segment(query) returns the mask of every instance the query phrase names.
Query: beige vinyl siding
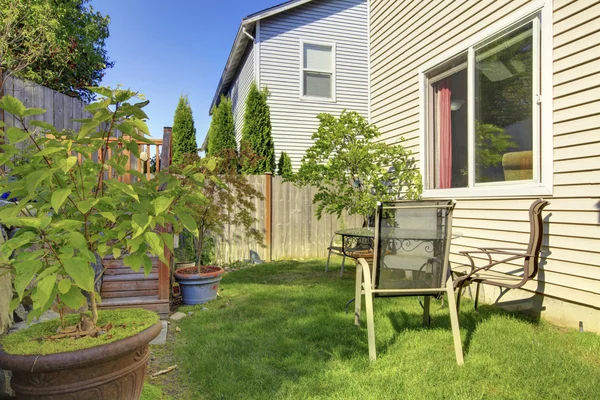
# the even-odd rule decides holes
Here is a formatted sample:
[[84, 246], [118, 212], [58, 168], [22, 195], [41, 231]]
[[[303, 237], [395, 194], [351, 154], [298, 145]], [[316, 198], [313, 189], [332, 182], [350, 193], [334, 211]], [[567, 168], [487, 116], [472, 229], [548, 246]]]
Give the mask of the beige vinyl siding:
[[[551, 203], [543, 213], [546, 221], [541, 268], [538, 277], [526, 286], [525, 290], [594, 309], [600, 308], [600, 71], [600, 1], [553, 1], [553, 132], [542, 132], [542, 140], [551, 140], [553, 144], [553, 195], [548, 199]], [[371, 39], [371, 117], [388, 143], [396, 143], [404, 137], [403, 145], [412, 149], [420, 157], [419, 85], [418, 72], [421, 66], [502, 18], [516, 12], [530, 1], [485, 1], [481, 0], [461, 1], [399, 2], [391, 0], [372, 0], [370, 9]], [[514, 247], [528, 240], [527, 210], [533, 198], [458, 199], [453, 228], [463, 233], [462, 237], [452, 242], [451, 259], [453, 266], [463, 265], [466, 260], [458, 251], [489, 245]], [[568, 319], [563, 309], [547, 309], [546, 313]], [[552, 307], [561, 307], [559, 302], [552, 302]]]
[[[327, 112], [337, 116], [345, 109], [356, 111], [368, 117], [368, 33], [367, 16], [368, 6], [366, 0], [316, 0], [261, 21], [260, 26], [260, 84], [267, 87], [270, 93], [268, 101], [270, 106], [273, 137], [277, 160], [283, 150], [291, 157], [294, 169], [298, 168], [306, 149], [313, 144], [311, 137], [318, 127], [317, 114]], [[335, 44], [335, 88], [336, 102], [300, 99], [300, 83], [301, 41], [309, 43], [322, 43]]]
[[235, 125], [236, 142], [239, 144], [242, 134], [246, 104], [246, 100], [248, 95], [251, 84], [254, 80], [255, 73], [254, 70], [254, 53], [255, 55], [253, 43], [249, 43], [241, 62], [237, 73], [233, 80], [227, 95], [232, 101], [232, 109]]

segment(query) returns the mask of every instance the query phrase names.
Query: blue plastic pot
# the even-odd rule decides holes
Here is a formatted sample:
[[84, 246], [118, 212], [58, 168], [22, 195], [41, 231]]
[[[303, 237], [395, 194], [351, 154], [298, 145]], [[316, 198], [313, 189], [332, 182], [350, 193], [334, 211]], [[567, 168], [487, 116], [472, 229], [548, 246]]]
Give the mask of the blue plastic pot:
[[205, 303], [216, 298], [218, 293], [219, 283], [225, 271], [221, 267], [213, 266], [202, 266], [199, 274], [196, 267], [188, 267], [180, 268], [175, 271], [175, 279], [179, 284], [183, 302], [184, 305], [193, 305]]

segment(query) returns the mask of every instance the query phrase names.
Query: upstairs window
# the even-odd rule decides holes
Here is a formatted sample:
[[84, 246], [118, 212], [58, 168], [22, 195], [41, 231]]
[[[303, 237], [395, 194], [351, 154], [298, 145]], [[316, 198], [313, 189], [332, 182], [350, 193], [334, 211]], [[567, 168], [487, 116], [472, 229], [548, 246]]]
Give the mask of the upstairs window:
[[465, 52], [424, 72], [425, 76], [425, 159], [424, 170], [425, 188], [431, 190], [439, 189], [482, 188], [486, 186], [540, 184], [542, 163], [540, 148], [541, 139], [540, 124], [540, 17], [535, 16], [468, 48]]
[[334, 71], [335, 45], [324, 44], [302, 43], [301, 97], [325, 99], [334, 100], [335, 76]]

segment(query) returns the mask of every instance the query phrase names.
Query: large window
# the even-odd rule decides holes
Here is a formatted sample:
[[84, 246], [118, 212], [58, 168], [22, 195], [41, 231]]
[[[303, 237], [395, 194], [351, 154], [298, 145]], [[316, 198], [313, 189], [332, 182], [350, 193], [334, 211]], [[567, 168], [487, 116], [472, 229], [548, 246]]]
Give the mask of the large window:
[[538, 184], [541, 178], [540, 131], [540, 17], [536, 16], [471, 46], [462, 53], [425, 71], [425, 150], [424, 177], [426, 189], [451, 189], [506, 185]]
[[301, 89], [301, 96], [309, 98], [318, 98], [335, 100], [335, 76], [334, 72], [335, 62], [335, 45], [323, 44], [302, 43], [302, 58]]

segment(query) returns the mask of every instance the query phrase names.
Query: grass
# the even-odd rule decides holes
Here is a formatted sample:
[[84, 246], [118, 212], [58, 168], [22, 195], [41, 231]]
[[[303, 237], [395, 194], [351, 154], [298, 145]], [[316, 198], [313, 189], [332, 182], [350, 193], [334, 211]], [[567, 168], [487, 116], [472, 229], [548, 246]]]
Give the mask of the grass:
[[298, 262], [292, 261], [270, 263], [229, 273], [222, 279], [220, 299], [205, 305], [208, 309], [201, 312], [201, 307], [184, 307], [182, 311], [194, 311], [194, 315], [178, 322], [181, 332], [175, 334], [175, 323], [171, 323], [168, 344], [160, 348], [153, 346], [155, 361], [151, 367], [157, 370], [173, 364], [179, 364], [178, 370], [152, 382], [174, 398], [181, 399], [528, 399], [585, 399], [600, 398], [600, 337], [594, 334], [565, 330], [520, 314], [512, 314], [490, 306], [481, 306], [476, 313], [469, 301], [464, 302], [460, 316], [461, 332], [466, 362], [463, 367], [456, 366], [448, 312], [439, 301], [432, 301], [432, 319], [430, 328], [421, 327], [422, 311], [415, 297], [375, 299], [375, 324], [378, 358], [374, 364], [368, 361], [366, 328], [353, 326], [353, 315], [344, 313], [344, 304], [354, 296], [354, 269], [348, 266], [341, 280], [335, 268], [325, 275], [323, 260]]
[[[77, 339], [68, 339], [52, 340], [44, 339], [57, 333], [60, 323], [59, 319], [52, 320], [40, 323], [6, 336], [0, 341], [6, 353], [16, 355], [45, 355], [84, 349], [106, 344], [129, 337], [146, 329], [158, 321], [158, 315], [154, 312], [138, 309], [127, 309], [123, 310], [99, 310], [98, 326], [104, 326], [110, 322], [113, 326], [109, 333], [96, 338], [88, 337]], [[65, 326], [76, 325], [79, 321], [79, 314], [65, 316]]]

